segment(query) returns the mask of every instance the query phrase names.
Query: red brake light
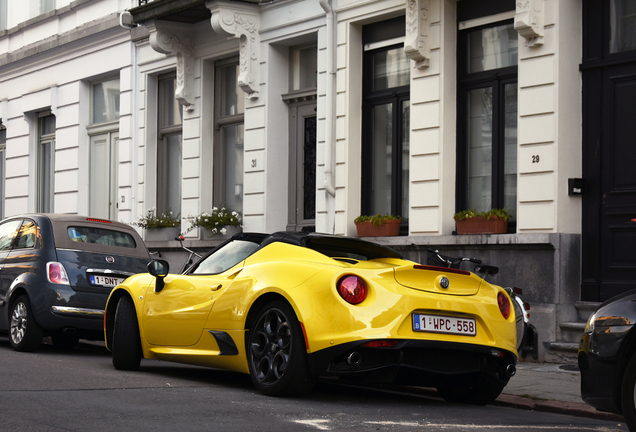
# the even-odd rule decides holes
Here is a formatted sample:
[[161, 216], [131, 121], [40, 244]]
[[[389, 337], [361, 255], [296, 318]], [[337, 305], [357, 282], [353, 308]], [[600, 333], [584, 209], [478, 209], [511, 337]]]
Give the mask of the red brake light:
[[394, 346], [401, 341], [397, 340], [377, 340], [375, 341], [371, 341], [361, 344], [360, 346], [364, 347], [381, 348], [389, 348]]
[[341, 278], [337, 284], [337, 290], [343, 299], [349, 303], [355, 305], [364, 301], [367, 296], [367, 286], [363, 279], [353, 275], [349, 275]]
[[111, 221], [107, 220], [91, 218], [89, 218], [85, 219], [88, 221], [94, 222], [109, 223], [110, 225]]
[[51, 283], [60, 284], [64, 284], [68, 285], [69, 283], [68, 277], [64, 267], [61, 263], [55, 262], [48, 262], [47, 265], [47, 277]]
[[511, 305], [507, 295], [502, 292], [499, 292], [497, 298], [498, 305], [504, 319], [508, 319], [510, 315], [511, 311]]

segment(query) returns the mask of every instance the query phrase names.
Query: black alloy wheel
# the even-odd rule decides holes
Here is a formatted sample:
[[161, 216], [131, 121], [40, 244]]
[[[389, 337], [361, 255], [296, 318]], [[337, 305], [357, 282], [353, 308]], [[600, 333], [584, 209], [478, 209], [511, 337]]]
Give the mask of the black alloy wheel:
[[283, 302], [276, 301], [265, 306], [259, 314], [255, 324], [250, 331], [247, 349], [250, 376], [256, 388], [263, 394], [275, 396], [287, 395], [292, 396], [301, 395], [309, 392], [316, 382], [316, 378], [312, 376], [309, 369], [304, 338], [301, 327], [292, 308]]
[[137, 370], [141, 363], [142, 353], [138, 321], [134, 304], [131, 298], [125, 295], [118, 301], [114, 321], [112, 341], [112, 361], [115, 368], [119, 370]]
[[10, 319], [10, 343], [15, 351], [28, 352], [35, 351], [39, 346], [42, 340], [43, 332], [41, 328], [35, 320], [29, 300], [26, 295], [21, 295], [13, 304], [11, 308]]

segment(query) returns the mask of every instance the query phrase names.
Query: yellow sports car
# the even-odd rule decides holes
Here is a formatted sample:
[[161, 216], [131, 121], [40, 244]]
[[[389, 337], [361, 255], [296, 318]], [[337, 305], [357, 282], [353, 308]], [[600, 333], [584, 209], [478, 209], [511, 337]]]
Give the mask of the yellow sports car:
[[311, 233], [280, 232], [272, 234], [243, 233], [236, 235], [201, 259], [182, 274], [168, 274], [168, 262], [158, 260], [148, 263], [149, 273], [130, 277], [112, 291], [105, 312], [105, 337], [116, 369], [133, 370], [139, 368], [141, 358], [166, 360], [248, 373], [257, 389], [268, 395], [300, 395], [310, 390], [319, 376], [369, 382], [387, 382], [436, 387], [445, 400], [484, 404], [495, 400], [514, 373], [517, 359], [515, 314], [509, 297], [503, 288], [490, 284], [469, 271], [422, 265], [405, 259], [392, 249], [359, 239]]

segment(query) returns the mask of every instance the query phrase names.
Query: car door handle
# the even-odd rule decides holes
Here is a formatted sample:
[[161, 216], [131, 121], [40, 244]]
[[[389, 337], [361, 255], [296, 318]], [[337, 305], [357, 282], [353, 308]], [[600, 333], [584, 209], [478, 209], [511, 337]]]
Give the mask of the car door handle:
[[217, 284], [219, 285], [215, 285], [211, 287], [212, 292], [213, 291], [216, 291], [222, 288], [222, 284]]

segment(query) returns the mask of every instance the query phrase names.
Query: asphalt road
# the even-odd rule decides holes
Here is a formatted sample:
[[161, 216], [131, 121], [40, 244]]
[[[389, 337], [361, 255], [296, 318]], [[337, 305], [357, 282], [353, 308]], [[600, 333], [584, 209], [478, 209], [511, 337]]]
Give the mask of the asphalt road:
[[627, 431], [626, 427], [613, 422], [494, 406], [479, 407], [447, 403], [437, 398], [396, 391], [353, 387], [321, 382], [311, 394], [301, 399], [291, 399], [268, 397], [256, 393], [248, 376], [229, 372], [156, 361], [143, 360], [139, 372], [118, 372], [112, 366], [109, 352], [100, 344], [81, 343], [73, 351], [63, 351], [45, 343], [37, 353], [19, 353], [12, 351], [6, 338], [0, 336], [0, 431], [281, 431], [483, 431], [490, 430], [513, 431]]

